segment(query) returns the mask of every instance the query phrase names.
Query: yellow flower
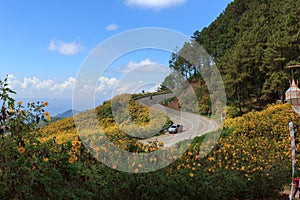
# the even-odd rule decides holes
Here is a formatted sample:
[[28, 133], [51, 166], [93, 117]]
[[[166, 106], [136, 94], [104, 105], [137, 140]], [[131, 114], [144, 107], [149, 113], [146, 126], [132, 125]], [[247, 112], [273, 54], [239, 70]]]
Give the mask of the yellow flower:
[[20, 106], [21, 104], [22, 106], [22, 101], [20, 101], [16, 103]]
[[163, 145], [164, 147], [164, 143], [163, 142], [159, 142], [158, 145], [162, 147]]
[[43, 104], [46, 108], [49, 104], [48, 102], [44, 102]]
[[74, 161], [79, 159], [78, 158], [78, 157], [74, 155], [71, 155], [71, 157]]
[[45, 112], [44, 115], [47, 119], [48, 118], [50, 117], [50, 113], [49, 112]]
[[48, 162], [49, 159], [47, 157], [43, 159], [45, 161], [43, 162]]
[[195, 175], [192, 173], [190, 173], [190, 177], [193, 177]]
[[214, 157], [209, 157], [208, 160], [212, 162], [213, 161], [215, 160]]
[[71, 156], [68, 160], [68, 161], [70, 164], [74, 162], [74, 160]]
[[77, 142], [78, 141], [72, 141], [72, 146], [75, 146]]
[[19, 146], [18, 149], [19, 153], [23, 153], [21, 154], [25, 153], [25, 148], [21, 146]]
[[81, 144], [81, 141], [77, 141], [76, 144], [77, 148], [80, 148]]
[[71, 148], [74, 152], [77, 148], [76, 146], [72, 146]]

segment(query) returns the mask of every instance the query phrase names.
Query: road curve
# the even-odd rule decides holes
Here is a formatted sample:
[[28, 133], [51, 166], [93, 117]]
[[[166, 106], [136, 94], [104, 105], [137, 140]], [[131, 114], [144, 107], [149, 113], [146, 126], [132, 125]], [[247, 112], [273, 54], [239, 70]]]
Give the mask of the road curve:
[[139, 140], [143, 143], [147, 143], [147, 140], [153, 140], [157, 139], [158, 141], [163, 142], [165, 147], [169, 147], [181, 141], [188, 139], [193, 139], [194, 137], [202, 135], [206, 133], [218, 129], [217, 123], [210, 119], [202, 116], [187, 112], [171, 109], [167, 107], [160, 105], [163, 100], [174, 96], [174, 94], [170, 93], [169, 94], [165, 94], [154, 96], [151, 100], [149, 97], [136, 100], [142, 104], [165, 112], [175, 124], [183, 124], [183, 132], [175, 134], [164, 133], [164, 135], [156, 136], [147, 139]]

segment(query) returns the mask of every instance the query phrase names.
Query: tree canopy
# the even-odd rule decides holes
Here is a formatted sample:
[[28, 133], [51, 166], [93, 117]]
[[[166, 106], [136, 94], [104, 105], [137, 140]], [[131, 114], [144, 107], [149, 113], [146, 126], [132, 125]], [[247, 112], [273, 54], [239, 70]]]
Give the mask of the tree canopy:
[[[194, 66], [187, 60], [178, 55], [192, 46], [194, 42], [198, 42], [209, 54], [216, 64], [221, 74], [226, 88], [226, 92], [229, 105], [238, 108], [240, 114], [248, 111], [252, 109], [259, 109], [264, 108], [267, 104], [275, 102], [289, 86], [290, 72], [287, 65], [300, 63], [300, 0], [287, 0], [283, 1], [277, 0], [235, 0], [229, 4], [225, 10], [207, 27], [201, 30], [195, 31], [191, 38], [191, 42], [187, 43], [177, 52], [173, 54], [170, 63], [170, 68], [178, 71], [188, 79], [190, 79], [199, 75], [199, 66]], [[201, 58], [204, 55], [197, 51], [197, 58]]]

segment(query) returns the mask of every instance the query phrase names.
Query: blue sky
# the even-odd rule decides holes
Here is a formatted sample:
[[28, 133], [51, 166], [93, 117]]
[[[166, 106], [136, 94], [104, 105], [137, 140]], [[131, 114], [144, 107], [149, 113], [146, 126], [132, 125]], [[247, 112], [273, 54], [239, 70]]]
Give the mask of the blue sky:
[[[170, 29], [189, 36], [195, 31], [209, 25], [226, 7], [232, 0], [103, 0], [87, 1], [55, 0], [47, 1], [29, 0], [25, 1], [17, 0], [2, 0], [0, 4], [0, 50], [1, 54], [0, 65], [0, 78], [3, 79], [5, 75], [9, 75], [10, 84], [18, 93], [18, 97], [45, 98], [72, 98], [72, 89], [76, 81], [80, 67], [92, 50], [105, 40], [119, 33], [133, 29], [147, 27], [158, 27]], [[120, 78], [120, 72], [126, 73], [126, 69], [148, 65], [148, 66], [167, 65], [171, 53], [155, 50], [145, 50], [124, 55], [112, 63], [112, 69], [99, 77], [99, 91], [105, 99], [107, 92], [114, 89]], [[153, 82], [157, 82], [166, 75], [162, 73], [160, 77]], [[134, 80], [142, 82], [144, 78], [140, 76], [141, 80]]]

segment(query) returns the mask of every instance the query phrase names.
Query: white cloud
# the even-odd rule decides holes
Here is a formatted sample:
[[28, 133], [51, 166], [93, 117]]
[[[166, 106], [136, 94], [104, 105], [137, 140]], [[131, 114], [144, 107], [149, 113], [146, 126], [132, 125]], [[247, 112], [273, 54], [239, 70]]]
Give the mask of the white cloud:
[[108, 24], [110, 25], [106, 26], [106, 30], [109, 31], [114, 31], [118, 29], [118, 25], [116, 24]]
[[44, 89], [48, 89], [53, 85], [55, 84], [53, 80], [50, 79], [46, 80], [41, 80], [35, 77], [28, 78], [26, 77], [21, 81], [19, 81], [15, 75], [11, 74], [9, 74], [8, 77], [8, 82], [9, 86], [15, 90], [16, 89], [24, 90], [31, 89], [39, 90]]
[[57, 50], [58, 47], [56, 45], [54, 41], [55, 40], [51, 40], [49, 46], [48, 45], [48, 50], [53, 51]]
[[19, 82], [16, 77], [16, 76], [12, 74], [8, 74], [7, 77], [8, 83], [10, 88], [13, 89], [19, 84]]
[[[42, 80], [36, 77], [25, 77], [21, 80], [18, 80], [16, 76], [12, 74], [8, 74], [8, 83], [11, 88], [16, 91], [18, 96], [23, 97], [41, 97], [48, 98], [52, 97], [59, 98], [63, 97], [64, 98], [72, 98], [73, 89], [77, 81], [75, 77], [70, 77], [65, 80], [61, 82], [58, 82], [52, 79]], [[99, 94], [104, 95], [110, 92], [112, 92], [119, 83], [119, 81], [115, 78], [108, 78], [103, 76], [98, 79], [98, 83], [96, 89], [94, 84], [91, 81], [87, 80], [84, 81], [83, 85], [78, 86], [77, 89], [81, 89], [86, 94], [90, 94], [90, 92], [95, 92]]]
[[63, 55], [74, 55], [83, 50], [85, 48], [77, 41], [70, 42], [70, 43], [52, 39], [50, 42], [50, 44], [48, 46], [48, 50], [52, 51], [56, 51]]
[[79, 98], [83, 99], [92, 95], [100, 99], [105, 100], [110, 99], [114, 96], [119, 94], [128, 93], [134, 93], [141, 92], [143, 89], [147, 91], [155, 91], [159, 85], [157, 83], [133, 80], [129, 81], [123, 80], [119, 80], [116, 78], [109, 78], [102, 75], [98, 80], [98, 84], [96, 85], [90, 80], [84, 80], [83, 84], [79, 84], [80, 81], [73, 77], [70, 77], [63, 81], [59, 82], [53, 79], [47, 79], [43, 80], [36, 77], [25, 77], [22, 79], [18, 79], [14, 74], [8, 74], [8, 83], [11, 88], [16, 91], [19, 98], [60, 98], [71, 99], [73, 96], [73, 89], [76, 83], [80, 85], [75, 89], [78, 89]]
[[96, 91], [100, 93], [107, 94], [107, 92], [113, 90], [119, 82], [116, 78], [108, 78], [103, 76], [98, 79], [98, 85], [96, 89]]
[[124, 3], [128, 6], [132, 6], [140, 8], [147, 8], [151, 9], [158, 10], [165, 8], [169, 8], [168, 7], [180, 5], [186, 2], [186, 0], [125, 0]]
[[142, 62], [137, 62], [131, 61], [125, 66], [120, 67], [116, 70], [120, 73], [166, 73], [170, 70], [165, 66], [152, 61], [148, 58], [147, 59], [140, 61]]
[[125, 94], [135, 93], [133, 92], [137, 90], [136, 89], [140, 87], [143, 83], [142, 81], [139, 81], [135, 82], [123, 82], [117, 85], [116, 86], [114, 89], [114, 95], [112, 96], [123, 94], [127, 93]]
[[123, 94], [128, 94], [141, 93], [143, 90], [147, 92], [155, 92], [160, 87], [160, 83], [150, 82], [141, 81], [123, 82], [120, 81], [119, 84], [116, 85], [113, 92], [113, 96]]
[[40, 80], [37, 78], [36, 77], [28, 78], [25, 77], [23, 81], [23, 82], [20, 83], [20, 87], [24, 89], [28, 88], [43, 89], [51, 87], [54, 83], [54, 81], [49, 79], [47, 80]]
[[58, 83], [54, 84], [53, 85], [49, 87], [51, 91], [53, 91], [57, 94], [61, 93], [67, 90], [71, 91], [72, 90], [76, 83], [76, 79], [74, 77], [70, 77], [62, 83]]
[[70, 77], [62, 83], [58, 83], [51, 79], [42, 80], [36, 77], [24, 77], [23, 80], [18, 80], [16, 76], [12, 74], [8, 74], [8, 83], [11, 88], [15, 91], [16, 91], [18, 96], [23, 97], [28, 97], [32, 98], [39, 97], [43, 98], [54, 97], [71, 97], [72, 90], [74, 85], [76, 81], [76, 79], [72, 77]]

